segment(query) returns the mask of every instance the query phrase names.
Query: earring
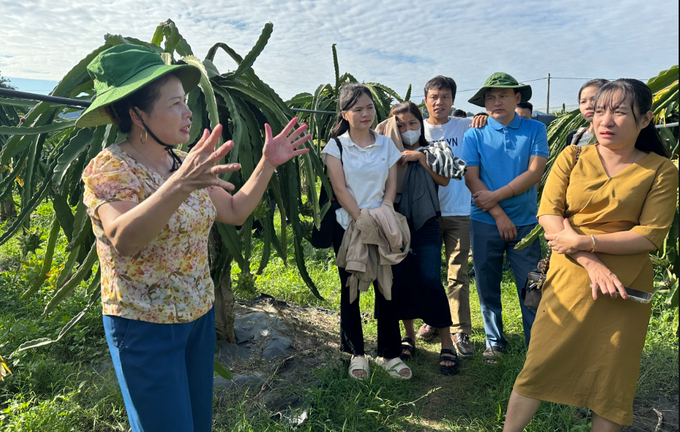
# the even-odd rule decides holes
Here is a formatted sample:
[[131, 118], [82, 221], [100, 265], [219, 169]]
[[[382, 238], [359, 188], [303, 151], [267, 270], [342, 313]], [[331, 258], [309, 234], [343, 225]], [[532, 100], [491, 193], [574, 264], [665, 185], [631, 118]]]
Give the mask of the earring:
[[143, 145], [145, 143], [148, 138], [148, 133], [144, 128], [141, 132], [140, 130], [140, 141]]

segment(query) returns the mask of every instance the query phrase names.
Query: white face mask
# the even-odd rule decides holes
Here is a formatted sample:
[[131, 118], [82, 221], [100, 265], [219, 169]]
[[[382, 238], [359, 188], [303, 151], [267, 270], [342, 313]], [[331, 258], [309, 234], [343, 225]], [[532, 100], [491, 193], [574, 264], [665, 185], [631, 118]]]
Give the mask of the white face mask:
[[410, 146], [417, 143], [421, 135], [421, 130], [420, 128], [417, 130], [408, 130], [404, 133], [401, 133], [401, 138], [404, 145], [406, 145]]

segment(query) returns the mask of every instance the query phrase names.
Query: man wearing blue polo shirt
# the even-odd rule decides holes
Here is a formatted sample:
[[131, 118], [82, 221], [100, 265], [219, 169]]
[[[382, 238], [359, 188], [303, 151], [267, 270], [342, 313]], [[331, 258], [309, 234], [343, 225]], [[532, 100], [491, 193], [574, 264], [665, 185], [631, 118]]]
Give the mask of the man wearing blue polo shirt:
[[[541, 257], [540, 243], [535, 241], [522, 251], [515, 251], [514, 246], [534, 228], [537, 222], [537, 184], [541, 179], [549, 155], [546, 128], [541, 122], [521, 118], [514, 112], [518, 103], [528, 101], [531, 96], [531, 86], [521, 85], [507, 73], [494, 73], [486, 81], [483, 87], [468, 102], [485, 107], [489, 117], [487, 125], [480, 129], [469, 129], [464, 136], [465, 144], [461, 158], [468, 164], [466, 183], [472, 194], [473, 202], [471, 209], [471, 237], [477, 289], [487, 339], [484, 362], [495, 363], [507, 342], [503, 334], [502, 311], [500, 285], [502, 277], [503, 255], [506, 254], [514, 274], [518, 297], [525, 284], [528, 272], [535, 268]], [[536, 312], [525, 307], [520, 295], [525, 342], [529, 344], [530, 332]]]

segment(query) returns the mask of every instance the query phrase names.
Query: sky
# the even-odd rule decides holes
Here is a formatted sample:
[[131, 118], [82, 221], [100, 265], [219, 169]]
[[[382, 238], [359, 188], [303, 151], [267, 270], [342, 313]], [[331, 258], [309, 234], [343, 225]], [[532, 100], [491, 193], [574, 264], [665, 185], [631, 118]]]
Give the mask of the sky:
[[[201, 60], [213, 44], [223, 41], [243, 56], [253, 47], [266, 21], [275, 24], [269, 43], [254, 65], [255, 72], [285, 100], [300, 92], [313, 92], [320, 84], [334, 82], [331, 45], [336, 43], [341, 73], [349, 72], [362, 82], [381, 82], [403, 96], [411, 83], [415, 102], [420, 103], [425, 81], [438, 74], [453, 77], [459, 86], [454, 106], [474, 113], [483, 109], [467, 103], [491, 73], [503, 71], [532, 86], [535, 110], [546, 111], [547, 74], [551, 73], [550, 110], [576, 107], [578, 88], [589, 78], [636, 78], [645, 80], [678, 63], [679, 6], [676, 0], [498, 1], [406, 1], [372, 2], [364, 0], [166, 0], [162, 2], [142, 2], [138, 0], [0, 0], [0, 73], [20, 90], [48, 93], [65, 74], [85, 56], [104, 43], [107, 32], [149, 41], [159, 23], [171, 18]], [[237, 68], [225, 53], [219, 53], [215, 63], [221, 73]]]

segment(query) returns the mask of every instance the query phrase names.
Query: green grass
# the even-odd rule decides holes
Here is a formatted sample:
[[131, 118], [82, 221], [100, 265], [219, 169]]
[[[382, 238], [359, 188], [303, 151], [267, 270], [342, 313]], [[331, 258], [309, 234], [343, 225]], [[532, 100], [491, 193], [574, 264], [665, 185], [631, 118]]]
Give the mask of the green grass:
[[[511, 345], [498, 365], [484, 365], [481, 359], [485, 339], [474, 283], [471, 288], [474, 358], [462, 361], [461, 373], [452, 377], [441, 376], [438, 366], [439, 343], [419, 343], [417, 356], [410, 362], [414, 375], [411, 381], [392, 380], [384, 371], [372, 365], [370, 378], [361, 383], [348, 378], [343, 357], [338, 352], [316, 370], [309, 370], [310, 379], [302, 385], [291, 385], [279, 380], [274, 381], [282, 395], [300, 396], [309, 406], [309, 417], [297, 431], [500, 431], [512, 385], [523, 364], [525, 353], [518, 301], [512, 278], [508, 273], [502, 285], [505, 331]], [[48, 316], [40, 315], [54, 292], [49, 283], [28, 300], [19, 300], [39, 260], [22, 260], [20, 245], [16, 239], [0, 247], [0, 350], [13, 372], [0, 386], [0, 431], [129, 431], [122, 399], [115, 378], [107, 364], [109, 359], [101, 322], [101, 308], [96, 307], [86, 314], [74, 330], [56, 344], [12, 354], [22, 342], [41, 337], [54, 338], [64, 324], [88, 303], [83, 295], [87, 282]], [[253, 277], [254, 288], [239, 282], [240, 270], [235, 264], [232, 269], [235, 286], [244, 288], [236, 292], [237, 298], [248, 299], [256, 292], [263, 292], [290, 303], [339, 311], [339, 281], [332, 251], [313, 249], [307, 244], [307, 267], [325, 301], [316, 299], [301, 280], [289, 249], [289, 266], [274, 256], [263, 273]], [[637, 397], [642, 398], [675, 395], [678, 391], [678, 310], [667, 308], [660, 297], [655, 300], [643, 357]], [[288, 431], [291, 427], [273, 420], [257, 392], [231, 391], [216, 397], [214, 408], [214, 431]], [[580, 430], [587, 427], [589, 420], [586, 410], [553, 404], [544, 404], [527, 430], [538, 431]], [[370, 319], [364, 327], [368, 350], [375, 350], [376, 322]], [[42, 209], [32, 223], [47, 236], [49, 212]], [[373, 313], [373, 292], [369, 291], [360, 296], [361, 310], [369, 314]], [[255, 273], [262, 245], [256, 241], [253, 251], [251, 272]], [[55, 257], [55, 275], [64, 261], [64, 245], [62, 241]]]

